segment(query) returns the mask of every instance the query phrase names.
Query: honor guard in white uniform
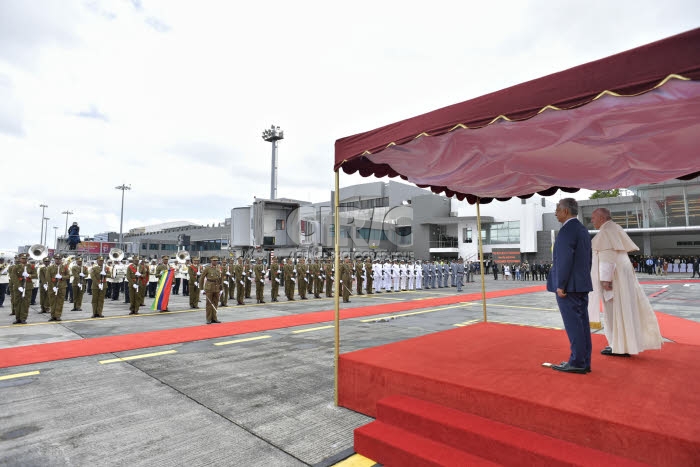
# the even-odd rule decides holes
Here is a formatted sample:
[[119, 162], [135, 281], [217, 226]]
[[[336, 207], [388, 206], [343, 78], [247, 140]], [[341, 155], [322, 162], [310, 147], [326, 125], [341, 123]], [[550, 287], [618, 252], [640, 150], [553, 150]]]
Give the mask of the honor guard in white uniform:
[[387, 259], [382, 266], [383, 274], [383, 287], [387, 292], [391, 292], [392, 288], [391, 268], [391, 264]]
[[391, 269], [392, 285], [393, 285], [392, 289], [395, 293], [396, 292], [400, 291], [400, 269], [399, 265], [396, 261], [392, 261]]
[[407, 282], [407, 289], [410, 290], [414, 290], [414, 266], [412, 262], [408, 262], [406, 266]]
[[422, 286], [423, 272], [422, 265], [420, 261], [418, 261], [414, 264], [414, 268], [415, 288], [417, 290], [422, 290]]
[[401, 259], [399, 266], [399, 289], [405, 291], [407, 286], [407, 271], [405, 262]]
[[381, 289], [383, 285], [382, 278], [383, 269], [382, 271], [382, 265], [379, 260], [375, 260], [373, 268], [372, 267], [373, 273], [373, 285], [375, 293], [381, 293]]

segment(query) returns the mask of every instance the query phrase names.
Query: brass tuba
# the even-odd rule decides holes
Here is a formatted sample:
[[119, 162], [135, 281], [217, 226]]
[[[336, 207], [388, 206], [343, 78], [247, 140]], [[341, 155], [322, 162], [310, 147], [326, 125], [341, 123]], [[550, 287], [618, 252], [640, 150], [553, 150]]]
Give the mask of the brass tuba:
[[48, 256], [48, 249], [46, 246], [39, 244], [35, 244], [30, 247], [28, 251], [29, 257], [32, 260], [39, 262], [44, 258]]
[[125, 255], [124, 253], [121, 249], [117, 248], [112, 248], [109, 252], [109, 259], [113, 261], [122, 261]]
[[176, 256], [179, 263], [182, 264], [186, 262], [186, 260], [190, 259], [190, 254], [185, 250], [183, 250], [178, 252]]

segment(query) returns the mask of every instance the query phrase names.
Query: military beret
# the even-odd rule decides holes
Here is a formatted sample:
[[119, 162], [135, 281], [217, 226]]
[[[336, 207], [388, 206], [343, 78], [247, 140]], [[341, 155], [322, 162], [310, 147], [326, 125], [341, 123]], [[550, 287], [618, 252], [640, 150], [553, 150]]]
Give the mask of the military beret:
[[198, 257], [194, 257], [190, 259], [192, 259], [192, 261], [200, 261], [200, 258]]
[[21, 259], [26, 259], [28, 258], [28, 254], [24, 253], [22, 253], [18, 255], [18, 258]]
[[210, 261], [218, 261], [219, 259], [219, 257], [217, 256], [212, 256], [210, 259]]
[[104, 260], [104, 257], [102, 256], [98, 256], [96, 259], [97, 261]]
[[59, 259], [58, 260], [62, 259], [61, 255], [59, 254], [55, 254], [57, 255], [54, 255], [53, 259], [55, 260]]
[[163, 259], [169, 259], [171, 258], [167, 255], [164, 255], [160, 258]]

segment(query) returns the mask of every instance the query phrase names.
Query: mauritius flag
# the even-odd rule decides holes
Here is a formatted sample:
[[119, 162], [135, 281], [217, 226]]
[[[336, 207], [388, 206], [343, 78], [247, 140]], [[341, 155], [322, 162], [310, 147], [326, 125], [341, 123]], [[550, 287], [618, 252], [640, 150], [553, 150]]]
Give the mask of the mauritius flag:
[[169, 300], [172, 288], [172, 285], [175, 273], [175, 269], [168, 269], [167, 272], [163, 273], [158, 283], [156, 294], [152, 305], [151, 310], [163, 311], [167, 310]]

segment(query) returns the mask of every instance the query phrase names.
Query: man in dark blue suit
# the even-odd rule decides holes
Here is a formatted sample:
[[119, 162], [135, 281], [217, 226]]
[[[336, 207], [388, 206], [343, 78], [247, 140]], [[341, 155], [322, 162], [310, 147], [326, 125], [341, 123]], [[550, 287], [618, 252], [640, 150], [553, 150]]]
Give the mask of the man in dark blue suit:
[[562, 226], [556, 238], [553, 250], [553, 265], [547, 279], [547, 290], [556, 293], [556, 298], [570, 343], [571, 353], [568, 361], [552, 367], [555, 371], [584, 374], [590, 372], [591, 352], [592, 348], [588, 310], [588, 294], [592, 290], [591, 271], [592, 253], [590, 233], [577, 218], [578, 212], [578, 203], [572, 198], [563, 198], [557, 205], [555, 214]]

